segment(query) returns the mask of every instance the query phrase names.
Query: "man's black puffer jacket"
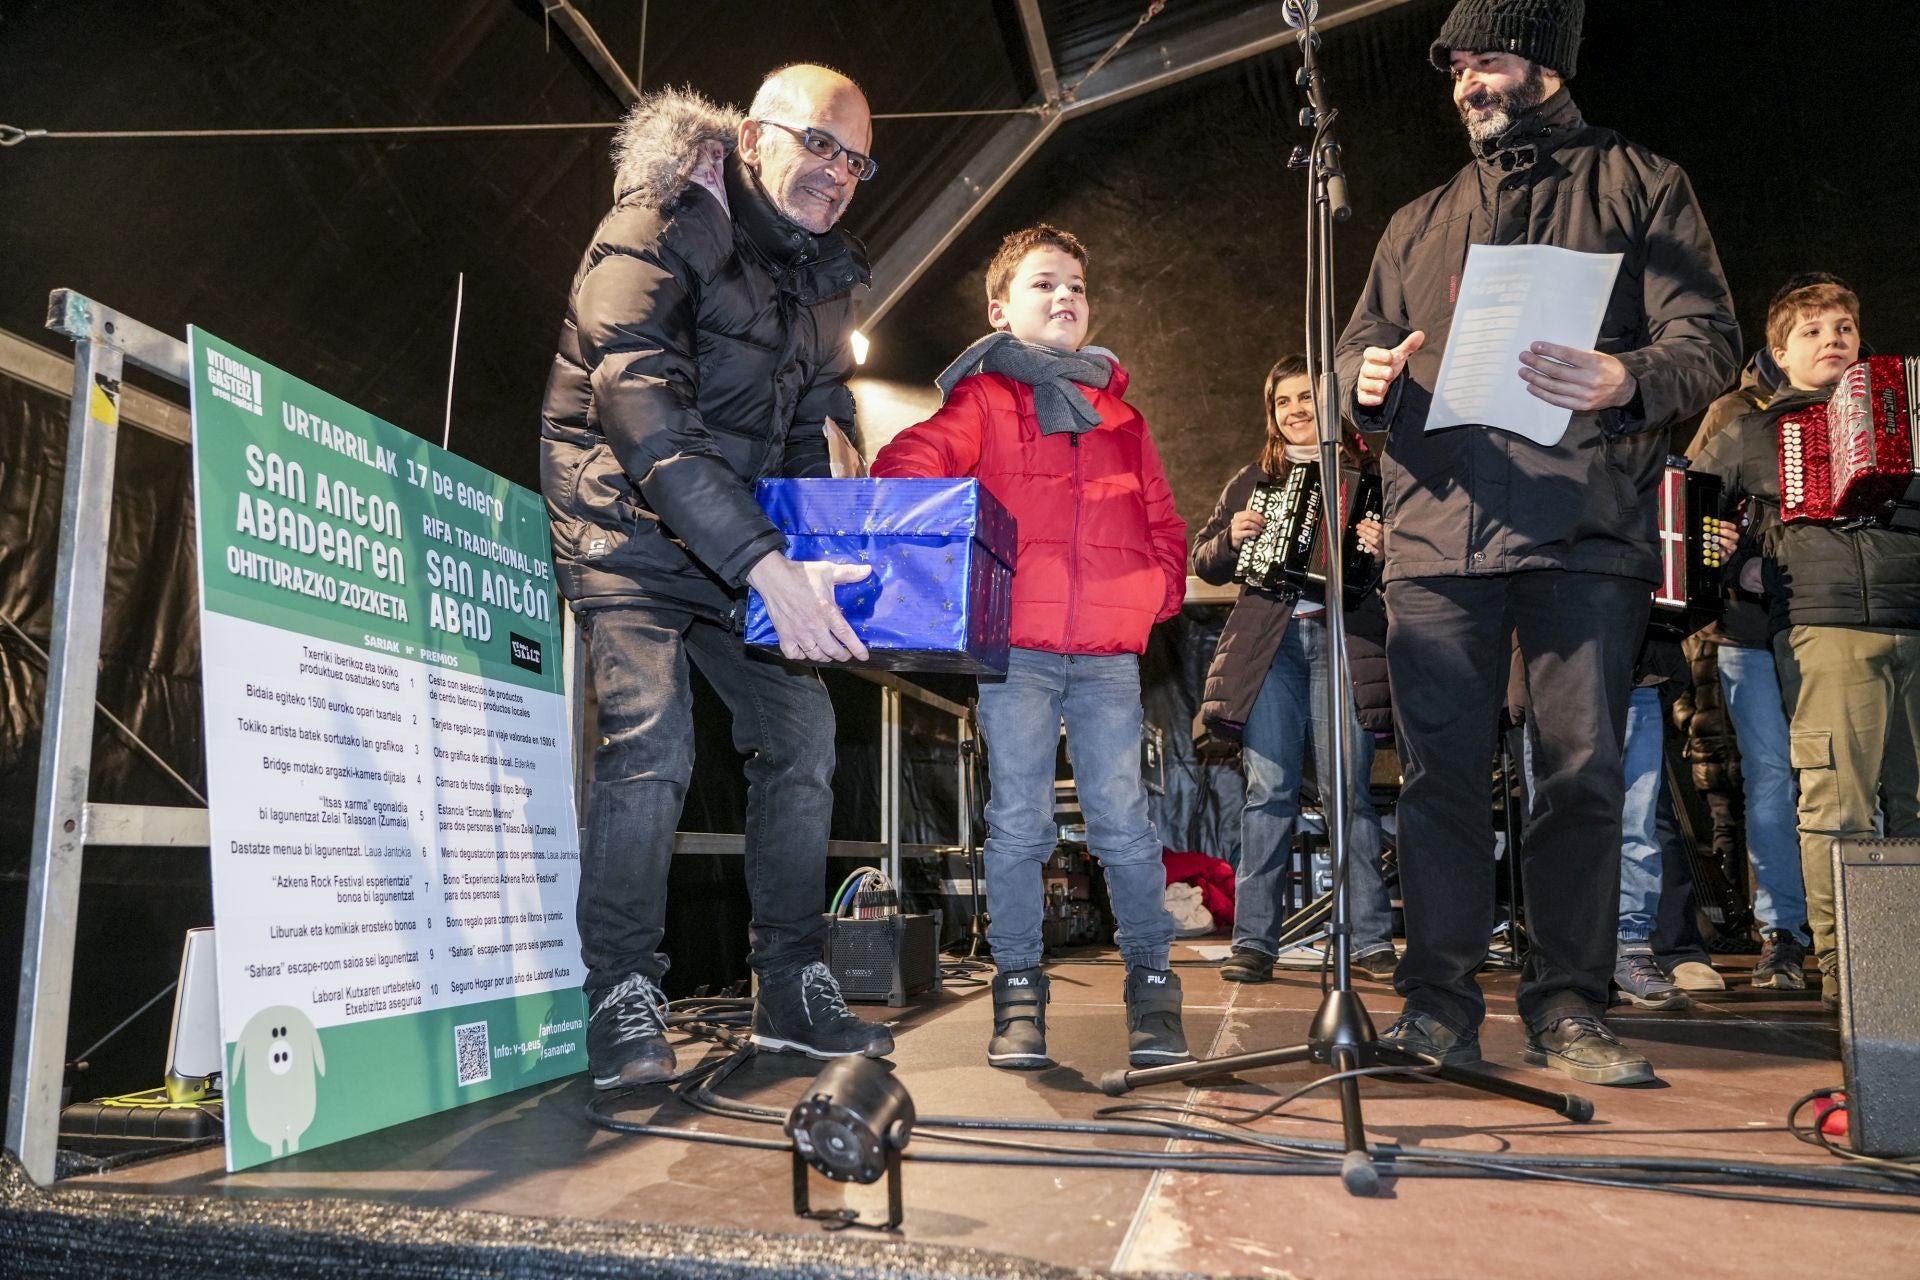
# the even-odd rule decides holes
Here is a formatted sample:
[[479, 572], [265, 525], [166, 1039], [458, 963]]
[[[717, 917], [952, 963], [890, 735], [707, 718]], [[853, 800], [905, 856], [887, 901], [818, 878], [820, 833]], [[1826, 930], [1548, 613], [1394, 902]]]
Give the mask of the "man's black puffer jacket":
[[830, 418], [852, 433], [854, 406], [845, 382], [850, 372], [851, 290], [870, 279], [864, 249], [843, 232], [814, 236], [782, 217], [737, 156], [728, 155], [723, 184], [710, 172], [700, 181], [703, 144], [732, 145], [739, 118], [693, 94], [669, 91], [648, 99], [627, 118], [616, 146], [618, 200], [599, 226], [577, 273], [545, 396], [541, 468], [562, 592], [578, 608], [650, 601], [678, 604], [712, 619], [734, 618], [750, 566], [787, 543], [754, 503], [753, 484], [762, 477], [829, 475], [823, 423]]

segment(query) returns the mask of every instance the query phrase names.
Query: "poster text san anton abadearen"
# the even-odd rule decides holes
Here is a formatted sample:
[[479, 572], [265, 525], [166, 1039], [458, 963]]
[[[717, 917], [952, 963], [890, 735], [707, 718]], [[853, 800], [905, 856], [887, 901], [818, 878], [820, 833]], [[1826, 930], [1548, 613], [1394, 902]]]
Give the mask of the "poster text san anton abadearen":
[[[231, 450], [230, 466], [216, 455], [206, 470], [205, 511], [230, 513], [224, 530], [204, 530], [208, 607], [337, 641], [523, 685], [558, 689], [559, 670], [544, 640], [558, 637], [550, 560], [526, 549], [546, 540], [546, 516], [537, 496], [426, 442], [388, 428], [414, 447], [406, 452], [343, 425], [367, 416], [318, 390], [299, 384], [300, 394], [277, 395], [266, 383], [282, 375], [227, 354], [208, 339], [211, 394], [236, 411], [262, 417], [277, 410], [280, 428], [263, 445], [258, 430], [199, 441], [201, 450]], [[222, 382], [216, 359], [235, 369]]]
[[227, 1167], [239, 1169], [581, 1069], [584, 1023], [573, 912], [578, 890], [577, 816], [549, 528], [542, 499], [199, 331], [193, 332], [193, 404], [216, 949], [226, 1070]]

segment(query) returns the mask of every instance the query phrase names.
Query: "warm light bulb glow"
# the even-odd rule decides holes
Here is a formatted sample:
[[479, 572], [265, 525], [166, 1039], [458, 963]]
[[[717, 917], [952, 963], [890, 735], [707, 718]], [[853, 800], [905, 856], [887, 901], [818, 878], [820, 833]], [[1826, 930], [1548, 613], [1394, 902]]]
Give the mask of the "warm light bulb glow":
[[852, 352], [856, 365], [862, 365], [866, 362], [869, 350], [869, 341], [866, 335], [858, 329], [854, 329], [850, 335], [850, 343]]

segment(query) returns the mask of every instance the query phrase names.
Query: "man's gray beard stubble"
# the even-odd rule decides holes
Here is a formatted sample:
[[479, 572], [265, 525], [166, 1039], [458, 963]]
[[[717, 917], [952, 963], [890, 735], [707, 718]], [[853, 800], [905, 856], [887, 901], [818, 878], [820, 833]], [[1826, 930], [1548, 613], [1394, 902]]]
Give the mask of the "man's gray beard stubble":
[[1494, 139], [1511, 127], [1514, 117], [1503, 101], [1488, 115], [1464, 119], [1471, 140], [1477, 143]]
[[1476, 119], [1462, 106], [1461, 114], [1471, 140], [1477, 143], [1495, 139], [1512, 127], [1518, 118], [1539, 105], [1544, 99], [1544, 77], [1539, 65], [1530, 65], [1528, 73], [1512, 91], [1507, 93], [1488, 92], [1485, 96], [1492, 101], [1493, 111]]

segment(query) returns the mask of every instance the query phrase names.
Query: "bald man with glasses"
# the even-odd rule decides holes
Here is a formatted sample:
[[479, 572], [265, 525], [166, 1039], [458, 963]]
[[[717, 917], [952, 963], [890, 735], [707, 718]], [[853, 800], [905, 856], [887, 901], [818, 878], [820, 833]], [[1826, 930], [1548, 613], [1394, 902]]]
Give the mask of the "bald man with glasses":
[[654, 94], [634, 107], [615, 138], [616, 202], [597, 229], [576, 276], [548, 386], [542, 429], [542, 482], [551, 515], [560, 585], [589, 638], [600, 730], [588, 799], [578, 908], [587, 1001], [589, 1068], [596, 1088], [611, 1089], [673, 1078], [678, 1066], [663, 1021], [667, 873], [694, 755], [689, 660], [732, 712], [734, 745], [746, 757], [745, 872], [752, 902], [750, 962], [759, 980], [751, 1036], [760, 1048], [823, 1058], [891, 1053], [891, 1034], [851, 1013], [822, 957], [835, 728], [833, 708], [816, 669], [745, 650], [738, 627], [748, 583], [761, 592], [788, 659], [863, 660], [867, 652], [833, 602], [833, 584], [866, 577], [866, 566], [788, 560], [786, 542], [753, 500], [759, 478], [829, 476], [828, 422], [852, 430], [851, 290], [870, 279], [864, 247], [836, 228], [860, 182], [874, 177], [869, 106], [855, 82], [826, 67], [796, 64], [769, 75], [744, 118], [687, 90]]

